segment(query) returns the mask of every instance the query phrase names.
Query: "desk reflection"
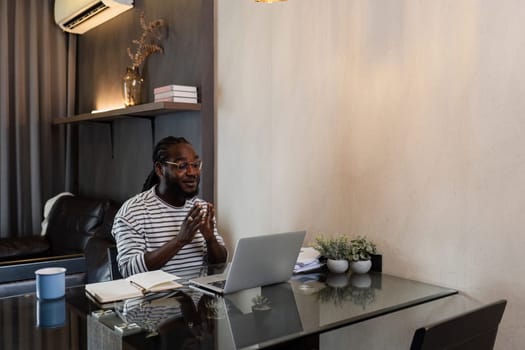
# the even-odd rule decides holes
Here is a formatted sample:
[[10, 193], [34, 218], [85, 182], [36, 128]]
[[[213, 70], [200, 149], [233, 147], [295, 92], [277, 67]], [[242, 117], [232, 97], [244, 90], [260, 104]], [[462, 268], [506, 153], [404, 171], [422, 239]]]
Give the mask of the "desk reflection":
[[264, 343], [270, 341], [284, 340], [292, 335], [296, 335], [303, 330], [301, 320], [292, 287], [288, 282], [280, 284], [247, 290], [228, 295], [224, 299], [227, 310], [227, 316], [232, 335], [236, 348], [242, 348], [251, 345]]
[[252, 345], [287, 340], [291, 335], [296, 336], [302, 331], [302, 325], [293, 290], [289, 282], [275, 285], [246, 290], [224, 296], [213, 296], [194, 291], [187, 293], [179, 291], [174, 294], [142, 302], [138, 300], [126, 303], [120, 311], [120, 318], [127, 324], [137, 323], [147, 333], [135, 334], [126, 337], [122, 340], [129, 346], [144, 349], [223, 349], [244, 348]]
[[[421, 319], [437, 313], [432, 309], [436, 299], [449, 299], [458, 292], [450, 289], [384, 274], [371, 273], [367, 276], [341, 275], [334, 276], [324, 273], [313, 275], [296, 275], [288, 283], [258, 288], [221, 297], [207, 295], [185, 287], [170, 293], [150, 295], [139, 300], [130, 300], [119, 305], [97, 305], [86, 298], [84, 287], [67, 288], [65, 303], [60, 302], [51, 308], [58, 317], [46, 320], [42, 319], [45, 305], [39, 305], [34, 293], [0, 299], [0, 349], [89, 349], [209, 349], [258, 348], [279, 346], [283, 349], [298, 348], [313, 348], [332, 331], [342, 327], [360, 344], [368, 344], [365, 340], [379, 337], [356, 337], [356, 334], [374, 334], [389, 327], [371, 327], [372, 324], [382, 324], [383, 320], [396, 318], [399, 312], [410, 307], [413, 311], [408, 315], [404, 313], [403, 319]], [[405, 334], [410, 334], [410, 323], [405, 322]], [[53, 328], [44, 328], [43, 325], [58, 325]], [[65, 321], [62, 326], [63, 312], [65, 305]], [[306, 346], [296, 345], [304, 340]]]

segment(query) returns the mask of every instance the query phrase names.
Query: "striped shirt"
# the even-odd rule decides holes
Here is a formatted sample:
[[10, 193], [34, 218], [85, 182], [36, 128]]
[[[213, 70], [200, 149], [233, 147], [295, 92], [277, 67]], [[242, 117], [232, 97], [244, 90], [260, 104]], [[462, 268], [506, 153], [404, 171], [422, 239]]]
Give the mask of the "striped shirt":
[[[194, 197], [186, 201], [183, 207], [175, 207], [164, 202], [156, 195], [154, 187], [131, 198], [124, 203], [117, 213], [113, 224], [112, 233], [117, 243], [117, 258], [119, 270], [124, 277], [139, 273], [148, 271], [144, 258], [145, 253], [156, 250], [177, 236], [186, 217], [196, 203], [206, 203], [202, 200]], [[203, 266], [207, 248], [205, 239], [198, 230], [193, 241], [183, 247], [163, 266], [162, 270], [173, 273], [175, 270]], [[224, 246], [224, 241], [217, 231], [216, 223], [214, 221], [214, 234], [219, 244]]]

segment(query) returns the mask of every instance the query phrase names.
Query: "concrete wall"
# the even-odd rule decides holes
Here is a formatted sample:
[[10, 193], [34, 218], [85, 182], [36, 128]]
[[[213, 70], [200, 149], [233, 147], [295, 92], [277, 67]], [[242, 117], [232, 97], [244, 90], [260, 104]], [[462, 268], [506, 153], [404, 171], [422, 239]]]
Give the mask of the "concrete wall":
[[509, 299], [496, 349], [521, 349], [525, 339], [521, 316], [525, 311], [525, 291], [523, 255], [525, 240], [523, 236], [525, 200], [525, 145], [524, 131], [525, 93], [525, 3], [519, 0], [489, 1], [295, 0], [269, 5], [242, 0], [216, 1], [216, 198], [220, 228], [232, 245], [238, 237], [305, 228], [310, 242], [318, 233], [364, 234], [379, 243], [385, 272], [460, 289], [479, 300]]

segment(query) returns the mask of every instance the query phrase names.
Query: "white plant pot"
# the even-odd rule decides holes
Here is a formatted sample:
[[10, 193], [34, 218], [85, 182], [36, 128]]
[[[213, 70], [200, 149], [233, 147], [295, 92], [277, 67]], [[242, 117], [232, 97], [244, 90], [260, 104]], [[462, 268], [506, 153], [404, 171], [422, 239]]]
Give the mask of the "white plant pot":
[[363, 274], [367, 273], [370, 269], [372, 264], [370, 260], [366, 260], [364, 261], [354, 261], [350, 262], [350, 269], [355, 273], [359, 274]]
[[327, 262], [327, 266], [329, 270], [330, 271], [334, 273], [343, 273], [347, 271], [348, 269], [348, 261], [346, 260], [336, 260], [328, 259]]

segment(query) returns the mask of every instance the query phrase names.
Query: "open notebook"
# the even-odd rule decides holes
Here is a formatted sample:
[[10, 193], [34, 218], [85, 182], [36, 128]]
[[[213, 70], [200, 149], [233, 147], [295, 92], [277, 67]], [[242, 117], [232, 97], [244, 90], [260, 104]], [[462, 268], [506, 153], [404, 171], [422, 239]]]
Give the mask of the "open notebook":
[[171, 290], [183, 286], [175, 281], [179, 277], [161, 270], [156, 270], [147, 272], [136, 274], [127, 278], [103, 282], [93, 283], [85, 285], [85, 292], [99, 303], [105, 303], [133, 298], [140, 297], [149, 292], [157, 292]]

